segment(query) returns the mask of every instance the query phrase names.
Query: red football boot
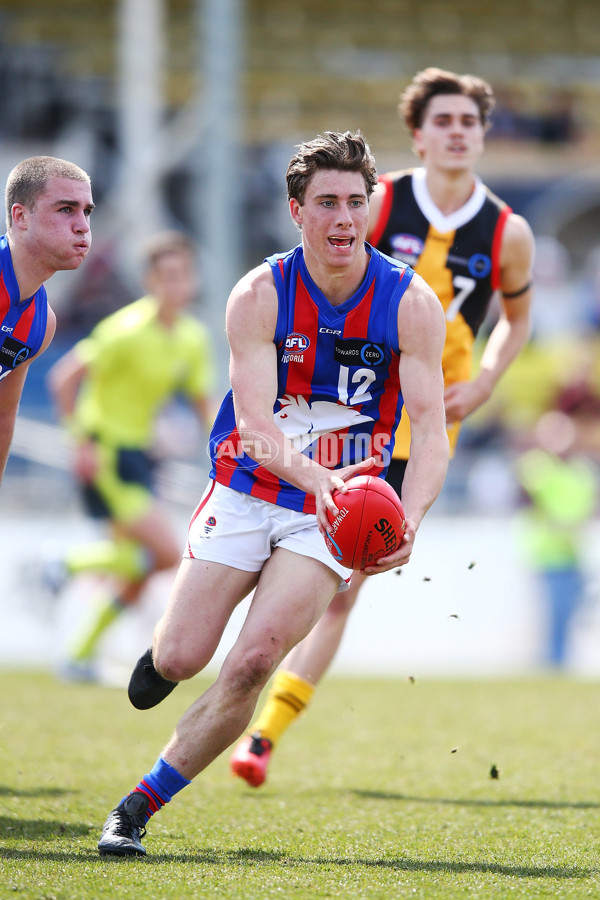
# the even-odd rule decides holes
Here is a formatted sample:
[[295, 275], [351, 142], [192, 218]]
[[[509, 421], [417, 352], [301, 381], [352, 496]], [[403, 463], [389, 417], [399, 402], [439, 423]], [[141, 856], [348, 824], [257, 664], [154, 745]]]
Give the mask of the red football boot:
[[231, 755], [230, 764], [232, 771], [235, 775], [244, 779], [251, 787], [258, 787], [263, 784], [266, 779], [267, 768], [272, 751], [272, 742], [265, 738], [261, 738], [260, 733], [244, 736]]

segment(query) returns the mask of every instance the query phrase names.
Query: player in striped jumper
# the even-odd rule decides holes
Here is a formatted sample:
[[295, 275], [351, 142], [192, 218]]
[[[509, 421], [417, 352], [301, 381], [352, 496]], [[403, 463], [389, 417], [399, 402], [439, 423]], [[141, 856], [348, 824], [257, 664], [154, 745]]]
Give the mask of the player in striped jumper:
[[[418, 73], [401, 98], [400, 112], [414, 140], [414, 149], [423, 163], [415, 169], [389, 173], [381, 176], [370, 206], [369, 240], [386, 254], [410, 264], [435, 291], [445, 312], [446, 338], [442, 361], [448, 434], [452, 453], [456, 445], [462, 420], [488, 399], [496, 383], [527, 341], [530, 324], [532, 237], [528, 224], [485, 186], [473, 171], [480, 156], [494, 100], [490, 85], [476, 77], [430, 68]], [[272, 749], [286, 729], [309, 704], [316, 686], [334, 659], [365, 576], [355, 572], [349, 592], [337, 596], [311, 634], [297, 646], [276, 675], [264, 708], [232, 755], [231, 766], [234, 773], [256, 788], [264, 782]], [[397, 433], [387, 480], [402, 495], [404, 474], [411, 449], [410, 417], [403, 414]], [[495, 292], [499, 293], [501, 315], [486, 344], [478, 374], [471, 379], [473, 343]]]
[[234, 608], [251, 590], [255, 592], [242, 629], [212, 685], [184, 714], [153, 768], [108, 816], [98, 846], [101, 854], [145, 854], [141, 839], [146, 821], [243, 733], [253, 713], [260, 691], [288, 651], [308, 633], [351, 574], [328, 553], [322, 534], [329, 528], [326, 511], [337, 512], [331, 493], [353, 475], [374, 468], [385, 474], [393, 445], [393, 435], [404, 403], [413, 421], [413, 453], [406, 472], [404, 499], [408, 527], [401, 547], [367, 571], [371, 575], [408, 562], [419, 523], [441, 489], [447, 467], [448, 443], [444, 422], [441, 359], [444, 331], [443, 313], [436, 295], [412, 269], [383, 255], [365, 243], [370, 196], [377, 179], [373, 157], [361, 134], [330, 132], [298, 147], [287, 169], [289, 212], [301, 231], [301, 244], [289, 253], [275, 255], [243, 277], [230, 294], [226, 316], [230, 353], [231, 390], [221, 405], [210, 439], [212, 466], [209, 485], [191, 521], [186, 549], [165, 614], [157, 626], [151, 655], [135, 667], [129, 695], [137, 707], [156, 705], [178, 681], [192, 677], [210, 662]]
[[90, 216], [94, 207], [89, 176], [81, 168], [65, 160], [47, 156], [36, 156], [25, 159], [15, 166], [8, 176], [5, 195], [7, 232], [0, 240], [0, 479], [4, 472], [12, 439], [19, 404], [29, 366], [50, 344], [56, 328], [55, 314], [49, 306], [44, 284], [56, 271], [77, 269], [88, 254], [91, 243]]

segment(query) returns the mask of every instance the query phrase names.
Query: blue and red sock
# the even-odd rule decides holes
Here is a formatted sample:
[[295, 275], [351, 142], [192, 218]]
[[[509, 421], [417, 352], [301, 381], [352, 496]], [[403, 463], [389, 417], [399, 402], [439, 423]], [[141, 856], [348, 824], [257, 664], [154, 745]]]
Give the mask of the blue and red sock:
[[[151, 772], [145, 775], [140, 782], [129, 795], [136, 792], [144, 794], [149, 800], [146, 821], [172, 799], [175, 794], [191, 783], [165, 760], [160, 756]], [[121, 804], [126, 798], [121, 799]]]

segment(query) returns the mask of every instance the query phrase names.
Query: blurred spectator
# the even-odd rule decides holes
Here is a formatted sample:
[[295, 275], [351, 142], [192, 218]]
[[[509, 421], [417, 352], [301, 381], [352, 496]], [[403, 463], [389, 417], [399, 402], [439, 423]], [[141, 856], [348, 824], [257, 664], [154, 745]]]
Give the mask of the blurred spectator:
[[586, 261], [581, 282], [582, 302], [584, 306], [586, 324], [592, 327], [596, 332], [600, 332], [600, 246], [596, 246], [589, 254]]
[[538, 119], [537, 139], [544, 144], [558, 144], [571, 143], [577, 140], [580, 135], [580, 130], [576, 121], [574, 96], [572, 92], [566, 89], [549, 90], [544, 102], [544, 108]]
[[582, 604], [586, 583], [586, 577], [583, 563], [586, 526], [595, 512], [597, 500], [597, 474], [588, 455], [589, 449], [590, 424], [600, 422], [600, 402], [594, 393], [580, 384], [571, 386], [559, 394], [554, 409], [540, 417], [534, 432], [535, 445], [518, 458], [515, 465], [516, 474], [528, 503], [519, 520], [520, 545], [532, 569], [536, 574], [546, 606], [548, 619], [546, 649], [546, 662], [555, 667], [562, 667], [567, 659], [568, 645], [573, 619]]
[[564, 245], [553, 235], [536, 235], [536, 253], [534, 263], [533, 276], [536, 289], [537, 302], [533, 309], [533, 334], [535, 339], [541, 339], [555, 335], [563, 335], [567, 332], [577, 330], [579, 324], [577, 312], [572, 301], [573, 285], [571, 274], [571, 263], [569, 254]]
[[548, 145], [571, 143], [579, 138], [580, 132], [575, 113], [575, 96], [570, 90], [549, 88], [541, 98], [526, 99], [513, 84], [496, 91], [497, 103], [489, 138], [493, 140], [533, 141]]
[[96, 251], [87, 268], [86, 277], [80, 279], [64, 304], [60, 317], [62, 333], [68, 332], [80, 336], [88, 333], [98, 322], [135, 299], [135, 294], [125, 282], [118, 270], [116, 247], [106, 240]]

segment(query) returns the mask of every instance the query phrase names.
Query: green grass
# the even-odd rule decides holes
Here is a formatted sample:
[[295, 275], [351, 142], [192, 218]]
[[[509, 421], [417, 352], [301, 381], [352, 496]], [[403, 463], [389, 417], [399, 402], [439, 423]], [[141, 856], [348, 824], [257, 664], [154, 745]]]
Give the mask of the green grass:
[[[100, 859], [95, 848], [99, 830], [109, 810], [151, 767], [177, 719], [205, 683], [200, 679], [182, 686], [157, 709], [142, 713], [130, 708], [124, 691], [98, 687], [59, 684], [47, 673], [0, 671], [0, 897], [64, 900], [219, 898], [427, 898], [600, 898], [600, 787], [598, 757], [598, 684], [566, 678], [479, 681], [330, 679], [316, 693], [313, 708], [286, 736], [274, 756], [268, 784], [255, 791], [229, 776], [226, 753], [149, 823], [146, 859]], [[499, 769], [499, 779], [489, 777], [493, 764]]]

